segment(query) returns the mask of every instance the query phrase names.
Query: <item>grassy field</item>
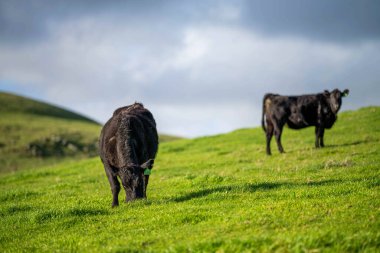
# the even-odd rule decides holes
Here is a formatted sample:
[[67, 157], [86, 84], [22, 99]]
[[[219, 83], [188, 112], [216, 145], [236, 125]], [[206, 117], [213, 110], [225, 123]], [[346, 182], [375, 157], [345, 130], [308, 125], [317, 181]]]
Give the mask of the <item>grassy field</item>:
[[[261, 129], [243, 129], [227, 134], [161, 144], [148, 189], [148, 200], [122, 204], [117, 208], [111, 209], [111, 192], [99, 158], [68, 162], [55, 166], [0, 174], [0, 181], [0, 248], [2, 252], [380, 252], [380, 107], [367, 107], [357, 111], [341, 113], [335, 127], [325, 133], [325, 149], [314, 149], [314, 128], [298, 131], [284, 129], [283, 144], [287, 153], [279, 154], [272, 142], [273, 156], [265, 156], [264, 135]], [[122, 191], [119, 199], [125, 198]]]

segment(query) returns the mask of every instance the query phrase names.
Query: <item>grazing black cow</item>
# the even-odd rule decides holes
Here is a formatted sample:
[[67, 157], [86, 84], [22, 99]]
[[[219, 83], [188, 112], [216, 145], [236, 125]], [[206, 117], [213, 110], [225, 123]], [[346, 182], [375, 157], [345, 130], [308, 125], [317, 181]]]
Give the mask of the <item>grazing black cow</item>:
[[281, 142], [281, 136], [284, 124], [286, 124], [293, 129], [299, 129], [311, 126], [316, 126], [315, 131], [316, 139], [315, 144], [316, 148], [323, 147], [324, 145], [323, 138], [325, 129], [330, 129], [333, 125], [337, 118], [337, 114], [341, 106], [342, 101], [341, 98], [346, 96], [349, 94], [349, 90], [347, 89], [342, 92], [336, 88], [332, 92], [326, 91], [317, 94], [296, 96], [283, 96], [276, 94], [265, 94], [263, 101], [262, 126], [266, 136], [266, 154], [271, 155], [270, 142], [274, 133], [280, 154], [284, 152]]
[[135, 104], [117, 109], [112, 116], [104, 126], [101, 132], [99, 145], [101, 159], [112, 190], [113, 198], [112, 207], [119, 205], [118, 196], [120, 189], [119, 176], [126, 193], [126, 202], [139, 198], [146, 198], [146, 191], [150, 174], [158, 148], [158, 138], [155, 121], [151, 113], [140, 103]]

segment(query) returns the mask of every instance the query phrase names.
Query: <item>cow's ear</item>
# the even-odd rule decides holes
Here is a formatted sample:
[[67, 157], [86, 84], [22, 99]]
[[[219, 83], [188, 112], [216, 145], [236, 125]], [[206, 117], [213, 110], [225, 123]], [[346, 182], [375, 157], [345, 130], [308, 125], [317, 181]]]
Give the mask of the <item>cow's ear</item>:
[[142, 164], [141, 163], [141, 168], [146, 169], [150, 169], [152, 168], [154, 163], [154, 159], [149, 159], [149, 160]]
[[349, 94], [349, 90], [347, 89], [345, 89], [342, 94], [343, 97], [345, 97]]
[[328, 90], [324, 90], [324, 93], [322, 93], [326, 96], [329, 96], [330, 94], [330, 93]]

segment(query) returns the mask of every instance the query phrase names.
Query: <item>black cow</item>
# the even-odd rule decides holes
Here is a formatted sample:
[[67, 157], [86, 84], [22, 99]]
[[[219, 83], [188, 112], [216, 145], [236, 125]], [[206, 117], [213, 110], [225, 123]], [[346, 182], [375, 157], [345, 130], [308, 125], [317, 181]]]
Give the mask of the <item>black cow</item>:
[[126, 193], [126, 202], [139, 198], [146, 198], [146, 191], [150, 174], [158, 148], [158, 138], [155, 121], [151, 113], [140, 103], [135, 104], [117, 109], [111, 118], [104, 126], [101, 132], [100, 139], [100, 156], [104, 166], [111, 188], [113, 196], [112, 207], [119, 205], [118, 196], [120, 189], [119, 176]]
[[284, 125], [286, 124], [293, 129], [299, 129], [311, 126], [315, 126], [315, 133], [316, 137], [315, 144], [316, 148], [323, 147], [324, 145], [323, 138], [325, 129], [330, 129], [333, 125], [337, 118], [337, 114], [341, 106], [342, 101], [341, 98], [349, 94], [349, 90], [347, 89], [342, 92], [336, 88], [332, 92], [326, 91], [317, 94], [296, 96], [283, 96], [276, 94], [265, 94], [263, 101], [262, 126], [266, 136], [266, 154], [271, 155], [270, 142], [274, 133], [280, 154], [284, 152], [281, 142], [281, 136]]

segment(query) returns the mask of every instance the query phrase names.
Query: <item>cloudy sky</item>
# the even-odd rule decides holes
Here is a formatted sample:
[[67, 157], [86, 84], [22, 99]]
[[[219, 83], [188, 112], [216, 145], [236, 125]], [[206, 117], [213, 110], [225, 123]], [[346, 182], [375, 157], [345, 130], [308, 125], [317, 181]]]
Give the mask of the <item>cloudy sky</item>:
[[380, 1], [374, 0], [317, 0], [260, 1], [246, 0], [229, 1], [205, 0], [180, 1], [170, 0], [93, 1], [87, 0], [46, 1], [38, 0], [0, 0], [0, 90], [16, 93], [56, 104], [83, 114], [103, 123], [111, 116], [114, 109], [140, 100], [154, 114], [160, 132], [190, 137], [227, 132], [237, 128], [258, 126], [260, 122], [262, 97], [267, 91], [290, 95], [321, 92], [326, 89], [349, 88], [351, 93], [343, 102], [342, 110], [347, 110], [369, 105], [380, 105]]

